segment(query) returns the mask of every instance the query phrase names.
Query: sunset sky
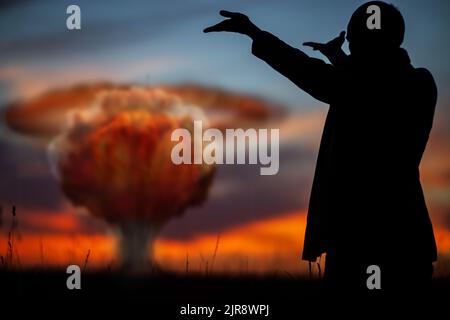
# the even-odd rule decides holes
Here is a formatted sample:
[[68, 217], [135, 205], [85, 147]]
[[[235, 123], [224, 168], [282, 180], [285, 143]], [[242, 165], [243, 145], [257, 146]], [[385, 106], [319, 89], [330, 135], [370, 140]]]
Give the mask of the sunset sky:
[[[0, 112], [4, 111], [10, 103], [34, 98], [50, 90], [103, 81], [120, 84], [153, 85], [193, 84], [202, 88], [211, 87], [227, 90], [231, 95], [248, 94], [285, 109], [283, 118], [269, 118], [269, 127], [280, 128], [280, 172], [275, 176], [259, 176], [259, 167], [247, 165], [219, 167], [207, 201], [200, 207], [188, 209], [185, 214], [170, 221], [162, 231], [156, 246], [156, 259], [163, 267], [184, 271], [188, 260], [189, 270], [203, 270], [214, 261], [214, 270], [241, 272], [305, 272], [308, 265], [300, 260], [305, 224], [305, 217], [319, 143], [327, 106], [313, 99], [250, 54], [250, 39], [234, 34], [202, 34], [203, 28], [219, 21], [218, 10], [223, 9], [245, 12], [261, 28], [270, 31], [292, 45], [299, 47], [305, 41], [327, 42], [344, 30], [351, 14], [363, 1], [302, 0], [270, 1], [189, 0], [75, 1], [81, 7], [82, 28], [79, 32], [66, 30], [66, 7], [74, 1], [16, 1], [1, 1], [0, 8]], [[3, 218], [0, 227], [0, 255], [6, 255], [11, 206], [16, 205], [19, 227], [16, 242], [20, 263], [25, 265], [82, 263], [90, 249], [90, 264], [103, 267], [114, 263], [117, 258], [115, 233], [106, 223], [72, 207], [63, 195], [50, 170], [45, 146], [8, 129], [3, 119], [0, 124], [0, 203], [3, 208]], [[450, 3], [445, 0], [417, 1], [390, 1], [399, 8], [406, 20], [406, 33], [404, 47], [409, 53], [414, 66], [429, 68], [438, 84], [439, 96], [434, 126], [421, 168], [422, 183], [435, 230], [441, 262], [437, 265], [440, 273], [450, 275], [450, 66], [448, 62], [450, 19]], [[319, 57], [317, 53], [305, 48], [306, 53]]]

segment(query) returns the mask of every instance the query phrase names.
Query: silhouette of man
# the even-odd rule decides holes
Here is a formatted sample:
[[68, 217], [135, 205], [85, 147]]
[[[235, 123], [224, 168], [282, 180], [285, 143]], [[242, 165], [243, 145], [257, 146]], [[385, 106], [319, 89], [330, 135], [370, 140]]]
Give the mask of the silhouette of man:
[[[326, 44], [305, 43], [329, 57], [332, 64], [310, 57], [301, 51], [288, 45], [269, 33], [261, 30], [243, 14], [221, 11], [222, 16], [229, 18], [204, 30], [204, 32], [225, 31], [245, 34], [253, 40], [252, 52], [313, 97], [330, 105], [321, 141], [310, 199], [302, 259], [312, 262], [326, 252], [325, 278], [331, 285], [367, 289], [367, 266], [376, 265], [380, 268], [381, 289], [401, 289], [407, 287], [420, 287], [431, 280], [432, 264], [437, 258], [435, 239], [420, 183], [419, 165], [431, 130], [438, 90], [428, 69], [412, 67], [407, 53], [402, 47], [405, 26], [402, 14], [393, 6], [376, 0], [360, 6], [353, 14], [347, 28], [350, 56], [341, 51], [344, 34]], [[367, 7], [375, 4], [380, 10], [381, 29], [369, 29]]]
[[[204, 30], [204, 32], [225, 31], [245, 34], [253, 40], [252, 52], [313, 97], [330, 105], [322, 137], [310, 199], [302, 260], [313, 261], [326, 252], [325, 278], [332, 284], [355, 288], [366, 288], [368, 265], [380, 266], [382, 288], [420, 287], [431, 280], [432, 264], [437, 258], [435, 239], [420, 183], [419, 166], [432, 125], [437, 95], [436, 85], [430, 72], [426, 69], [413, 67], [405, 50], [401, 48], [405, 29], [403, 17], [395, 7], [380, 1], [372, 1], [361, 6], [353, 14], [346, 30], [350, 53], [349, 57], [341, 50], [344, 34], [326, 44], [304, 43], [327, 55], [332, 64], [311, 57], [257, 27], [244, 14], [221, 11], [222, 16], [229, 18]], [[374, 4], [380, 8], [381, 29], [369, 29], [367, 7]]]

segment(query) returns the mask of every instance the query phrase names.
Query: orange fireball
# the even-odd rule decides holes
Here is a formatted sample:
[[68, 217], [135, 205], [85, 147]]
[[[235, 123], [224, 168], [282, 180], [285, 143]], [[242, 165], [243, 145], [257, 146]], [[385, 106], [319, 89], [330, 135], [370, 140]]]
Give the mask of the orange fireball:
[[205, 164], [187, 164], [175, 165], [171, 159], [172, 148], [177, 142], [171, 141], [171, 133], [178, 128], [184, 128], [192, 131], [192, 122], [202, 116], [201, 112], [193, 106], [186, 105], [175, 96], [161, 90], [145, 91], [138, 89], [125, 89], [104, 93], [92, 108], [71, 114], [69, 127], [51, 144], [50, 154], [62, 188], [67, 197], [76, 205], [86, 207], [92, 214], [120, 227], [125, 236], [132, 239], [132, 243], [124, 244], [129, 252], [131, 247], [142, 247], [142, 242], [148, 241], [147, 229], [156, 229], [172, 217], [182, 213], [186, 207], [200, 203], [205, 199], [214, 171], [214, 166]]
[[140, 110], [117, 113], [111, 120], [85, 135], [81, 137], [76, 133], [69, 137], [73, 143], [64, 158], [58, 163], [62, 189], [74, 204], [87, 207], [93, 215], [101, 217], [111, 222], [118, 222], [134, 220], [142, 222], [160, 223], [181, 212], [187, 206], [204, 197], [213, 168], [200, 165], [174, 165], [170, 157], [173, 144], [170, 139], [171, 134], [176, 128], [185, 127], [183, 121], [166, 115], [153, 114]]

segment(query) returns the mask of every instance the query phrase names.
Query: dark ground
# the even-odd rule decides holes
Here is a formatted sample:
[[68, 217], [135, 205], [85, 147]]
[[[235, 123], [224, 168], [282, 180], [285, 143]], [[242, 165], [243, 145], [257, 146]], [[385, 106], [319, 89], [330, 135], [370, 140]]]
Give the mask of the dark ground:
[[[426, 291], [398, 293], [389, 296], [380, 292], [350, 293], [344, 287], [333, 291], [327, 290], [322, 280], [295, 277], [290, 275], [254, 276], [221, 276], [161, 274], [155, 275], [130, 275], [114, 272], [82, 272], [81, 283], [81, 290], [69, 290], [66, 286], [67, 274], [62, 270], [50, 270], [0, 271], [0, 287], [1, 295], [0, 306], [4, 306], [11, 302], [19, 302], [25, 306], [27, 301], [39, 302], [41, 306], [51, 306], [68, 303], [78, 306], [84, 306], [93, 302], [97, 305], [106, 305], [108, 310], [131, 304], [145, 308], [147, 315], [142, 319], [208, 319], [205, 315], [180, 315], [181, 306], [207, 306], [224, 309], [226, 304], [269, 305], [270, 312], [268, 317], [252, 315], [230, 317], [222, 314], [216, 314], [209, 319], [283, 319], [300, 318], [311, 312], [315, 314], [334, 313], [338, 310], [355, 311], [354, 306], [364, 307], [371, 312], [383, 310], [381, 306], [386, 304], [397, 306], [403, 311], [430, 303], [430, 308], [434, 310], [442, 308], [447, 311], [450, 300], [450, 280], [434, 280], [430, 288]], [[154, 318], [149, 315], [160, 315]]]

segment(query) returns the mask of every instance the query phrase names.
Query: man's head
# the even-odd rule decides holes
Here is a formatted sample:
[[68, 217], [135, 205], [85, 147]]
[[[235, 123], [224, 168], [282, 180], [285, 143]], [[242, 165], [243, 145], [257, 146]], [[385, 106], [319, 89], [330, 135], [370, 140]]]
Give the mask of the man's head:
[[[380, 1], [371, 1], [360, 6], [353, 14], [347, 28], [347, 38], [352, 55], [369, 55], [392, 50], [400, 47], [404, 39], [405, 27], [405, 22], [400, 12], [393, 5]], [[375, 28], [371, 29], [368, 26], [368, 20], [374, 13], [368, 12], [368, 8], [374, 5], [379, 8], [380, 28], [378, 29]]]

